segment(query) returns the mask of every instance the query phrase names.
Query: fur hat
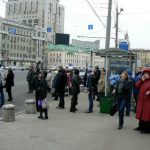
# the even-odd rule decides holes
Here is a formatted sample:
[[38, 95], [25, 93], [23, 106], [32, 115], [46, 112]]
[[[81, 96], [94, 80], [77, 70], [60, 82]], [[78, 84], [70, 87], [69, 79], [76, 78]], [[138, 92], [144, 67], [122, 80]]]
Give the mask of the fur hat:
[[150, 76], [150, 69], [144, 69], [143, 71], [143, 75], [145, 73], [148, 73]]

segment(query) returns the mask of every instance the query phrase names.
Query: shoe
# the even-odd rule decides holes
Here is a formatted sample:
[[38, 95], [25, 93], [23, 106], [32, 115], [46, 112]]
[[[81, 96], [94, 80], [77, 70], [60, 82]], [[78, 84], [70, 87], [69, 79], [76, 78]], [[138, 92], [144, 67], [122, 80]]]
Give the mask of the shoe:
[[92, 113], [94, 111], [87, 111], [84, 113]]
[[75, 107], [75, 111], [78, 111], [77, 107], [76, 109]]
[[43, 119], [43, 116], [38, 116], [39, 119]]
[[138, 127], [133, 130], [137, 131], [140, 131], [141, 129], [142, 128]]
[[130, 112], [126, 111], [126, 116], [130, 117], [128, 116], [130, 116]]
[[41, 118], [43, 120], [47, 120], [48, 119], [48, 115], [47, 117]]
[[140, 132], [143, 134], [150, 134], [150, 130], [141, 130]]
[[52, 100], [56, 101], [59, 100], [55, 98]]
[[75, 113], [77, 112], [74, 110], [70, 110], [70, 112]]
[[58, 106], [55, 108], [60, 109], [64, 109], [66, 107], [62, 107]]
[[118, 128], [119, 130], [122, 129], [123, 125], [119, 125]]

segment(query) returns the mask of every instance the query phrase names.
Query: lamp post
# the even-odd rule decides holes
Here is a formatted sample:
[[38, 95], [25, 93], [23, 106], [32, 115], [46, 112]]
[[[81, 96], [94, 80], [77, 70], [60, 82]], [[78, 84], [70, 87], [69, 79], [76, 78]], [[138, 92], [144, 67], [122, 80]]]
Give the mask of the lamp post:
[[120, 11], [118, 11], [118, 6], [117, 4], [116, 11], [116, 26], [115, 24], [116, 30], [116, 36], [115, 43], [115, 47], [118, 48], [118, 32], [119, 20], [119, 16], [120, 14], [123, 10], [123, 8], [120, 8]]

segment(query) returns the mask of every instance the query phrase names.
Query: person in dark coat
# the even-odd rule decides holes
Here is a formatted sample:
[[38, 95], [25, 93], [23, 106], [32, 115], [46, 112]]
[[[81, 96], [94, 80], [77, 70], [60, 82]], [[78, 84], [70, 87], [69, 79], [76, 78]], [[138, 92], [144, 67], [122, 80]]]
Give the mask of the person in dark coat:
[[[46, 79], [44, 78], [44, 74], [43, 73], [39, 73], [38, 78], [38, 79], [35, 86], [36, 92], [36, 102], [37, 106], [36, 104], [37, 108], [37, 111], [40, 111], [40, 116], [37, 118], [44, 119], [48, 119], [48, 115], [47, 108], [43, 109], [42, 108], [41, 104], [40, 107], [38, 103], [39, 101], [43, 101], [47, 96], [47, 85], [48, 87]], [[44, 111], [45, 113], [45, 117], [43, 118], [42, 112]]]
[[33, 66], [30, 66], [30, 68], [27, 74], [27, 78], [26, 79], [28, 83], [28, 89], [29, 87], [28, 93], [33, 93], [32, 84], [32, 79], [34, 75], [34, 73]]
[[8, 101], [12, 101], [13, 100], [12, 95], [11, 89], [13, 85], [14, 87], [14, 74], [11, 68], [9, 68], [8, 71], [7, 77], [5, 78], [6, 84], [5, 82], [6, 90], [7, 94], [8, 92]]
[[87, 91], [86, 84], [87, 86], [87, 69], [86, 69], [83, 79], [84, 91], [85, 94]]
[[138, 98], [136, 114], [136, 119], [140, 120], [139, 121], [139, 126], [134, 130], [139, 130], [143, 133], [150, 133], [150, 69], [147, 69], [143, 71], [143, 75], [141, 80], [138, 81], [135, 85], [136, 88], [140, 89]]
[[71, 105], [70, 112], [76, 112], [77, 111], [76, 107], [78, 98], [78, 94], [80, 93], [80, 88], [81, 78], [79, 76], [79, 70], [77, 69], [75, 69], [72, 80], [72, 92]]
[[59, 101], [59, 105], [55, 108], [61, 109], [64, 109], [65, 107], [64, 96], [65, 98], [65, 87], [67, 83], [67, 76], [64, 69], [62, 68], [60, 68], [60, 69], [57, 76], [55, 90], [56, 88], [56, 92], [57, 92], [60, 99]]
[[118, 83], [116, 90], [116, 94], [118, 107], [119, 115], [119, 122], [118, 129], [122, 129], [124, 122], [124, 111], [128, 101], [130, 98], [130, 90], [132, 86], [132, 82], [133, 81], [129, 80], [127, 72], [124, 71], [124, 73], [123, 71], [121, 75], [121, 79]]
[[92, 113], [93, 111], [93, 95], [96, 84], [96, 83], [93, 71], [92, 70], [88, 70], [87, 86], [88, 94], [89, 106], [88, 111], [85, 112], [88, 113]]
[[101, 72], [98, 66], [96, 66], [94, 71], [95, 83], [96, 84], [93, 95], [93, 99], [94, 101], [96, 95], [97, 97], [97, 99], [95, 100], [99, 101], [98, 90], [97, 88], [99, 79], [100, 79]]
[[140, 67], [139, 68], [138, 66], [137, 71], [134, 77], [133, 84], [133, 94], [135, 101], [137, 107], [138, 96], [139, 92], [139, 89], [136, 88], [135, 85], [142, 77], [142, 71]]

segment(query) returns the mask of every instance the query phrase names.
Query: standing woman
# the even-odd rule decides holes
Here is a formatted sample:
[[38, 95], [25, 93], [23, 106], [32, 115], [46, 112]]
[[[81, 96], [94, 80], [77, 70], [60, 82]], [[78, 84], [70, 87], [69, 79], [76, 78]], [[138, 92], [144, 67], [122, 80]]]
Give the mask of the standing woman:
[[136, 114], [136, 117], [139, 121], [139, 127], [138, 127], [134, 130], [139, 130], [143, 133], [150, 133], [150, 69], [147, 69], [143, 71], [143, 75], [141, 80], [138, 81], [135, 85], [135, 87], [140, 89], [138, 99]]
[[78, 95], [80, 92], [80, 86], [81, 80], [79, 76], [79, 70], [77, 69], [76, 68], [73, 75], [72, 84], [72, 92], [71, 105], [70, 112], [74, 112], [75, 113], [77, 111], [76, 106], [78, 104], [77, 99], [78, 101]]
[[6, 91], [8, 94], [8, 101], [12, 101], [13, 100], [12, 95], [11, 89], [13, 85], [14, 87], [14, 74], [11, 68], [9, 68], [8, 71], [7, 77], [5, 78], [6, 82]]
[[125, 72], [122, 72], [121, 76], [121, 80], [118, 84], [116, 90], [116, 94], [118, 106], [119, 116], [119, 122], [118, 129], [122, 129], [124, 122], [124, 110], [127, 103], [129, 99], [132, 83], [128, 77], [128, 76], [127, 72], [123, 71]]

